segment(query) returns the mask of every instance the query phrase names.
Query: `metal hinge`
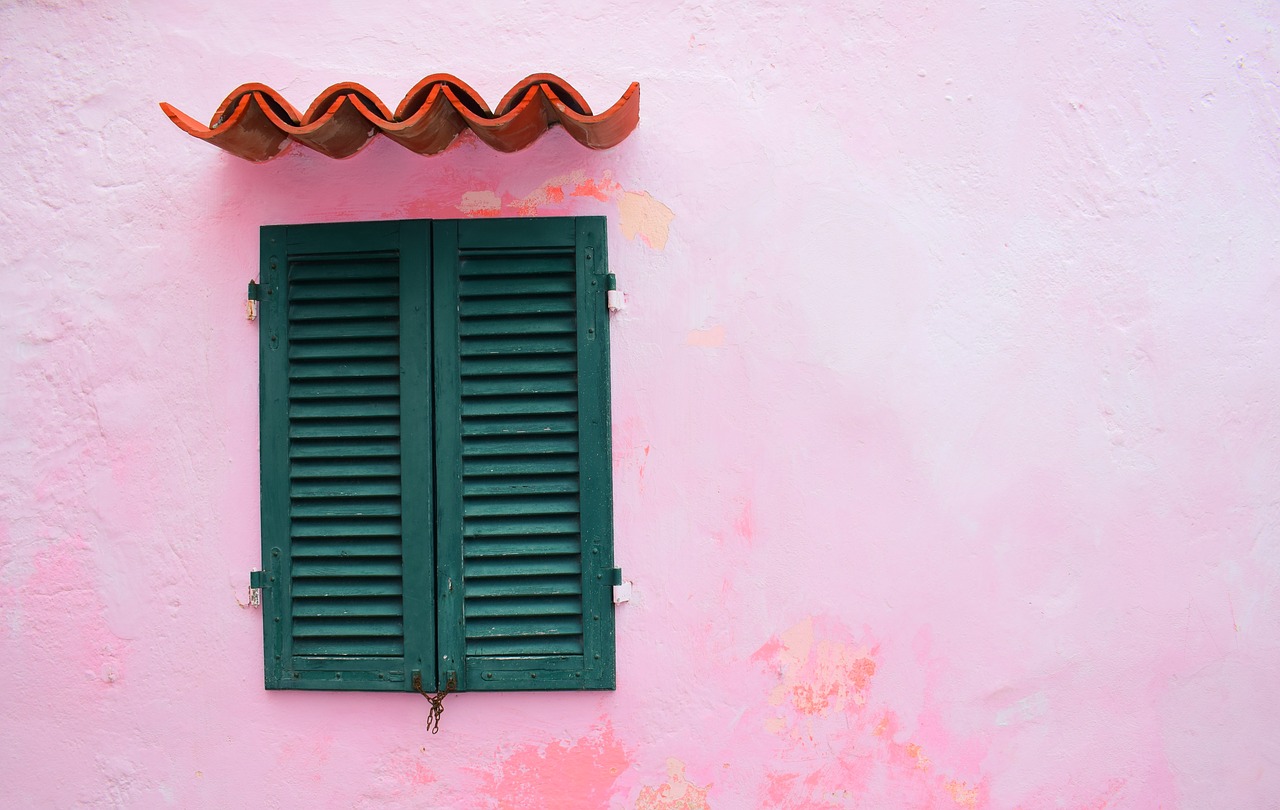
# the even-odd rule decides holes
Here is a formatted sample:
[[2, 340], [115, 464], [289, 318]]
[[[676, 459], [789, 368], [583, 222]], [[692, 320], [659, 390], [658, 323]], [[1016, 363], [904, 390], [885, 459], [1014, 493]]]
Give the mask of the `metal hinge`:
[[256, 319], [258, 311], [258, 306], [261, 299], [261, 285], [254, 281], [249, 281], [247, 289], [246, 308], [246, 318], [251, 321]]
[[259, 607], [261, 603], [261, 590], [263, 586], [264, 578], [264, 572], [260, 570], [250, 571], [249, 587], [250, 585], [250, 599], [249, 603], [251, 607]]
[[612, 568], [612, 600], [614, 604], [621, 604], [630, 601], [632, 594], [632, 582], [622, 580], [622, 568]]
[[616, 274], [610, 273], [607, 276], [607, 307], [610, 312], [617, 312], [625, 307], [625, 297], [623, 293], [617, 289]]

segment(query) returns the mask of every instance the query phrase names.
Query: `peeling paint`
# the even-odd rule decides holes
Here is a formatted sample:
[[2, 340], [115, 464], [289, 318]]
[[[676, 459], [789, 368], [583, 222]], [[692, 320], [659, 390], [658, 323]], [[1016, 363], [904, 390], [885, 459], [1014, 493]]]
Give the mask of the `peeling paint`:
[[699, 786], [687, 781], [685, 774], [685, 763], [675, 758], [667, 759], [667, 781], [661, 786], [645, 786], [641, 790], [635, 806], [635, 810], [712, 810], [706, 795], [713, 785]]
[[772, 667], [779, 683], [768, 692], [762, 726], [784, 743], [767, 774], [766, 793], [770, 807], [841, 807], [848, 795], [857, 796], [869, 806], [958, 807], [973, 810], [986, 807], [986, 784], [979, 774], [972, 777], [938, 765], [939, 757], [920, 739], [902, 738], [898, 713], [877, 703], [874, 689], [879, 645], [855, 639], [847, 629], [827, 617], [806, 617], [761, 646], [752, 659]]
[[623, 191], [621, 186], [607, 173], [600, 178], [586, 177], [580, 177], [571, 193], [574, 197], [590, 197], [603, 202], [609, 201]]
[[457, 206], [458, 210], [469, 216], [484, 217], [495, 217], [501, 215], [502, 200], [494, 191], [488, 190], [466, 191], [462, 196], [461, 203]]
[[667, 244], [670, 224], [674, 218], [674, 212], [664, 204], [655, 199], [647, 192], [629, 192], [624, 193], [619, 203], [620, 225], [624, 235], [630, 239], [640, 238], [644, 243], [655, 250], [662, 251]]
[[549, 178], [523, 197], [515, 198], [489, 190], [473, 190], [462, 193], [457, 209], [467, 216], [485, 217], [500, 216], [504, 211], [519, 216], [533, 216], [542, 213], [544, 208], [563, 208], [567, 198], [593, 199], [600, 202], [617, 204], [619, 225], [626, 239], [638, 240], [653, 250], [662, 251], [667, 243], [674, 212], [646, 191], [627, 191], [607, 170], [598, 177], [588, 175], [582, 169]]
[[978, 788], [972, 787], [963, 782], [955, 780], [944, 780], [944, 787], [957, 805], [966, 808], [976, 808], [980, 794]]
[[780, 669], [781, 682], [769, 696], [771, 706], [789, 706], [801, 715], [824, 715], [849, 709], [858, 710], [865, 704], [867, 691], [876, 670], [872, 649], [828, 638], [816, 638], [814, 619], [806, 618], [782, 633], [777, 640], [759, 649], [752, 660], [768, 660]]

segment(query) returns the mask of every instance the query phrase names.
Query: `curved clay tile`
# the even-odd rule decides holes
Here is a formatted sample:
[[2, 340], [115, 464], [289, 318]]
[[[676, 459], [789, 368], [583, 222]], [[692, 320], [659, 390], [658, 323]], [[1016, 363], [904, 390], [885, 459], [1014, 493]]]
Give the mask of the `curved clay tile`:
[[499, 151], [512, 152], [527, 147], [551, 126], [560, 125], [578, 142], [592, 149], [607, 149], [619, 143], [633, 131], [639, 120], [639, 85], [633, 82], [620, 99], [606, 111], [596, 116], [574, 87], [553, 74], [533, 74], [514, 86], [493, 111], [470, 86], [450, 74], [432, 74], [414, 86], [393, 113], [375, 94], [357, 83], [342, 83], [326, 88], [301, 115], [274, 89], [259, 83], [241, 85], [223, 101], [207, 127], [165, 102], [159, 106], [181, 130], [248, 160], [258, 162], [276, 157], [290, 139], [336, 159], [354, 155], [380, 132], [415, 153], [436, 154], [446, 148], [463, 129], [470, 129], [483, 141]]

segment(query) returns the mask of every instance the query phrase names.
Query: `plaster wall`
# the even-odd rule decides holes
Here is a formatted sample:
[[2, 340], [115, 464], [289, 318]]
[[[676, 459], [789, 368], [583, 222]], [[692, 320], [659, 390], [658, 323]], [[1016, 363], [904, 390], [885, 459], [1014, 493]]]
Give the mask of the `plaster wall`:
[[[0, 774], [6, 807], [911, 808], [1266, 808], [1280, 806], [1280, 544], [1280, 376], [1280, 67], [1275, 4], [1260, 2], [1083, 3], [745, 2], [208, 3], [11, 0], [0, 5]], [[243, 317], [245, 283], [256, 274], [258, 226], [275, 222], [503, 215], [605, 214], [613, 265], [630, 304], [612, 323], [617, 557], [636, 593], [619, 611], [617, 692], [451, 696], [437, 737], [424, 732], [427, 704], [417, 695], [267, 693], [261, 686], [261, 612], [247, 606], [248, 572], [259, 565], [256, 326]], [[602, 110], [636, 79], [644, 90], [640, 128], [616, 150], [591, 153], [556, 129], [521, 154], [499, 155], [466, 135], [443, 156], [420, 158], [383, 139], [344, 162], [296, 148], [268, 165], [250, 165], [179, 133], [155, 106], [164, 99], [203, 119], [237, 83], [263, 80], [301, 107], [333, 81], [358, 80], [392, 103], [428, 72], [453, 71], [493, 103], [527, 72], [556, 71]]]

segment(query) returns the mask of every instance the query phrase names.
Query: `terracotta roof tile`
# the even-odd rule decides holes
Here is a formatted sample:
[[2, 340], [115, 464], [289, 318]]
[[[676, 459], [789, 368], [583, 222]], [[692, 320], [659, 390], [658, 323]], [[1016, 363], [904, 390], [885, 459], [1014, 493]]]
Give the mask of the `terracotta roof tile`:
[[334, 84], [319, 95], [302, 115], [274, 89], [259, 83], [242, 84], [223, 101], [207, 127], [165, 102], [159, 106], [181, 130], [248, 160], [258, 162], [276, 157], [291, 139], [335, 159], [354, 155], [380, 132], [413, 152], [432, 155], [445, 149], [463, 129], [470, 129], [483, 141], [499, 151], [512, 152], [528, 146], [552, 125], [561, 125], [577, 142], [594, 149], [607, 149], [619, 143], [633, 131], [639, 120], [639, 85], [634, 82], [611, 108], [597, 116], [574, 88], [553, 74], [534, 74], [521, 81], [507, 93], [493, 111], [473, 89], [450, 74], [431, 74], [412, 88], [393, 113], [375, 94], [357, 83]]

